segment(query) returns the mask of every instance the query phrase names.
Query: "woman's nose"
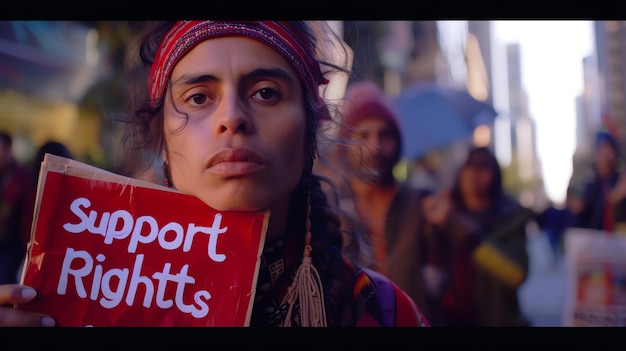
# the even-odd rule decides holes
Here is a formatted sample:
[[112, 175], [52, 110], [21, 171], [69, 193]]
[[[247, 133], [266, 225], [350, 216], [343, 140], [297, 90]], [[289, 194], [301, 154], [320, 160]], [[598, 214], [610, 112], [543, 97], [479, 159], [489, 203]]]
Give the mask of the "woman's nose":
[[247, 113], [247, 109], [245, 107], [245, 102], [237, 95], [235, 88], [234, 91], [223, 95], [218, 108], [218, 124], [217, 128], [219, 133], [248, 133], [251, 131], [252, 127], [251, 121]]

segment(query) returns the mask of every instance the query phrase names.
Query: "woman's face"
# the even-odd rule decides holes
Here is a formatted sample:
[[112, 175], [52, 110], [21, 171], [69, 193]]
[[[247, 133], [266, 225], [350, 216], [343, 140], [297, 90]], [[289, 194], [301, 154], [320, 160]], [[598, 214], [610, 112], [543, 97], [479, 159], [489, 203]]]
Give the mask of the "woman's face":
[[612, 148], [608, 142], [602, 141], [597, 145], [596, 154], [596, 165], [597, 171], [600, 176], [604, 178], [609, 176], [616, 171], [617, 154], [613, 148]]
[[290, 192], [296, 187], [304, 168], [305, 142], [304, 138], [306, 125], [302, 88], [296, 74], [286, 60], [271, 48], [253, 39], [242, 37], [225, 37], [206, 40], [198, 44], [181, 59], [173, 70], [168, 88], [172, 96], [165, 99], [164, 112], [164, 135], [167, 148], [166, 159], [169, 165], [173, 184], [179, 191], [194, 195], [213, 208], [224, 211], [229, 210], [256, 211], [265, 209], [278, 202], [288, 206]]
[[460, 170], [459, 184], [461, 193], [465, 196], [481, 197], [488, 196], [491, 187], [491, 183], [495, 180], [495, 172], [492, 164], [488, 156], [479, 154], [478, 153], [471, 156], [467, 163]]

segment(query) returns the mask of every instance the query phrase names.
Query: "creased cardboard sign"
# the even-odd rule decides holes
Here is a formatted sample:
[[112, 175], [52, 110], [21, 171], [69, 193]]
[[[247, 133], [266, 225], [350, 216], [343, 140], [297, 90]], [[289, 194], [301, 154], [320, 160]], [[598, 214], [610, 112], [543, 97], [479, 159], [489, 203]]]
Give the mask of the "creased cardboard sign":
[[270, 212], [253, 213], [232, 211], [220, 212], [210, 207], [195, 197], [151, 183], [118, 175], [72, 160], [47, 154], [42, 164], [30, 242], [22, 276], [22, 283], [34, 287], [39, 293], [32, 303], [18, 305], [20, 309], [46, 313], [55, 318], [59, 326], [248, 326], [254, 298], [258, 271]]
[[620, 233], [580, 228], [569, 228], [565, 235], [566, 261], [567, 273], [566, 298], [564, 303], [563, 320], [563, 326], [584, 327], [603, 327], [626, 326], [626, 236]]

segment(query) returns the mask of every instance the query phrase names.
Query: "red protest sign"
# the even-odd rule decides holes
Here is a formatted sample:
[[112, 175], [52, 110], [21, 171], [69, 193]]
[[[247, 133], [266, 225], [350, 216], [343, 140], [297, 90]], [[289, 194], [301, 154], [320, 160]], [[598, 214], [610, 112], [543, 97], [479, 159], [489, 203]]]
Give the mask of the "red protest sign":
[[[21, 283], [34, 287], [39, 293], [33, 302], [21, 305], [20, 309], [42, 312], [53, 316], [59, 326], [247, 326], [250, 318], [260, 260], [269, 213], [221, 212], [213, 209], [194, 197], [114, 174], [94, 176], [93, 169], [71, 172], [79, 164], [71, 160], [71, 166], [50, 166], [56, 158], [48, 155], [42, 166], [41, 183], [35, 213], [35, 219]], [[49, 170], [60, 167], [64, 172]]]

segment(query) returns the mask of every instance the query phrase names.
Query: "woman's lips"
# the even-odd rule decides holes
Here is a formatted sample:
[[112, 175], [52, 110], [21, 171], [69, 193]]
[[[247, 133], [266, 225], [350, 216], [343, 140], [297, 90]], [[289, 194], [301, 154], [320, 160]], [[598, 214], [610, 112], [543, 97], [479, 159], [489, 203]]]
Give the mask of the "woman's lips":
[[267, 161], [257, 153], [251, 150], [239, 148], [240, 149], [225, 149], [216, 153], [210, 157], [207, 163], [207, 171], [216, 174], [228, 177], [244, 176], [258, 171], [266, 167]]

